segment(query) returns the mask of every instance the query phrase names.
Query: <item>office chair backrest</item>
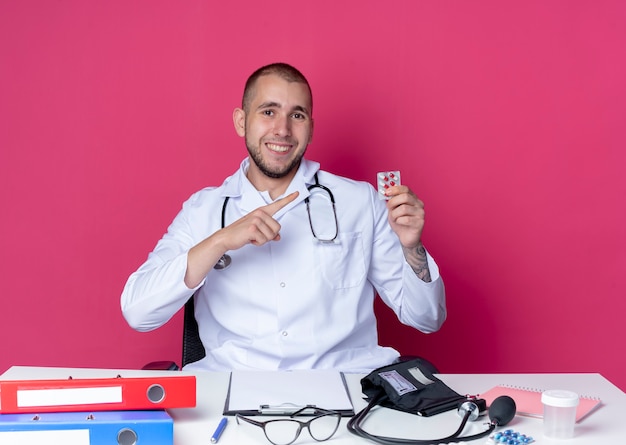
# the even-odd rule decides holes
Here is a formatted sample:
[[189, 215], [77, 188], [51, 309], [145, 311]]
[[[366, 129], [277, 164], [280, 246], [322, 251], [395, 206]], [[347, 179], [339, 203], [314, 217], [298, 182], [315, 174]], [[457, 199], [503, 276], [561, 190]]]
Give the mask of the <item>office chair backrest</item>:
[[197, 322], [195, 318], [194, 301], [194, 296], [192, 295], [185, 305], [184, 308], [183, 343], [182, 360], [182, 365], [183, 367], [188, 364], [200, 360], [206, 356], [206, 351], [200, 339]]
[[144, 370], [160, 370], [177, 371], [187, 364], [200, 360], [206, 356], [206, 351], [200, 339], [197, 322], [195, 318], [194, 302], [194, 298], [192, 295], [184, 306], [183, 335], [182, 362], [180, 367], [176, 362], [167, 360], [165, 361], [155, 361], [148, 363], [141, 368]]

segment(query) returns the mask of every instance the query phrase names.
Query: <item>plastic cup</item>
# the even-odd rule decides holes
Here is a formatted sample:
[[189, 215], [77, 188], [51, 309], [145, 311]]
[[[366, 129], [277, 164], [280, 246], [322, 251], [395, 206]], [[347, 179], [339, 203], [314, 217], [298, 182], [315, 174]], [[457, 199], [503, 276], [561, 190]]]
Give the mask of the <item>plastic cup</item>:
[[573, 438], [576, 419], [576, 411], [579, 401], [579, 397], [577, 393], [571, 391], [561, 390], [549, 390], [543, 392], [541, 398], [544, 410], [543, 416], [544, 434], [547, 437], [561, 439]]

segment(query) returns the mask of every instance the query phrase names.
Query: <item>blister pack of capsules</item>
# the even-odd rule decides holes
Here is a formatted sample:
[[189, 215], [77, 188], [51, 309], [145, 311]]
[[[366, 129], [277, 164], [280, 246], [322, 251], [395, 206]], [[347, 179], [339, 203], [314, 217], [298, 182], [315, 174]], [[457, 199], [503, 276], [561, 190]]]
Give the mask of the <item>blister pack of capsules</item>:
[[523, 445], [532, 443], [535, 441], [532, 437], [510, 429], [504, 431], [495, 433], [490, 435], [486, 443], [488, 445], [497, 445], [501, 444], [512, 445]]
[[385, 196], [385, 191], [390, 187], [394, 186], [401, 185], [400, 172], [398, 171], [386, 171], [382, 172], [377, 172], [377, 181], [379, 196], [382, 199], [390, 199]]

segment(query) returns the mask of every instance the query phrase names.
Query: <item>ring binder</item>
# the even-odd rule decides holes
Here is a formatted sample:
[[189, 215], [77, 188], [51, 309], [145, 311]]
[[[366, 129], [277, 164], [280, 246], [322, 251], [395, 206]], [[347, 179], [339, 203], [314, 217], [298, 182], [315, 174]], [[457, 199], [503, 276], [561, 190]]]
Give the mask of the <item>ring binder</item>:
[[111, 444], [128, 445], [135, 444], [168, 445], [173, 444], [173, 420], [165, 410], [151, 410], [149, 411], [120, 411], [88, 412], [62, 412], [46, 413], [34, 416], [30, 414], [0, 414], [0, 445], [62, 444], [67, 445], [107, 445]]
[[89, 379], [76, 379], [71, 377], [63, 380], [26, 380], [0, 381], [0, 413], [31, 413], [81, 411], [85, 410], [100, 411], [178, 408], [196, 407], [196, 377], [192, 375], [174, 376], [124, 377]]

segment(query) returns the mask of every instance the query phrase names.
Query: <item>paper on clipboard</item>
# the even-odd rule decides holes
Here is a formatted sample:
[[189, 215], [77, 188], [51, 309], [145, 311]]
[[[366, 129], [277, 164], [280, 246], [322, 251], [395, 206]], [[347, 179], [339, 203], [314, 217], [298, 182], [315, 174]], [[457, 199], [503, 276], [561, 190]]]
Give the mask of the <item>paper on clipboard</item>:
[[347, 416], [354, 415], [354, 409], [348, 393], [343, 373], [333, 370], [303, 370], [281, 371], [237, 371], [231, 373], [228, 395], [224, 411], [225, 415], [243, 414], [250, 415], [267, 414], [261, 411], [261, 406], [272, 407], [303, 407], [309, 405], [313, 405], [319, 408], [338, 411]]

